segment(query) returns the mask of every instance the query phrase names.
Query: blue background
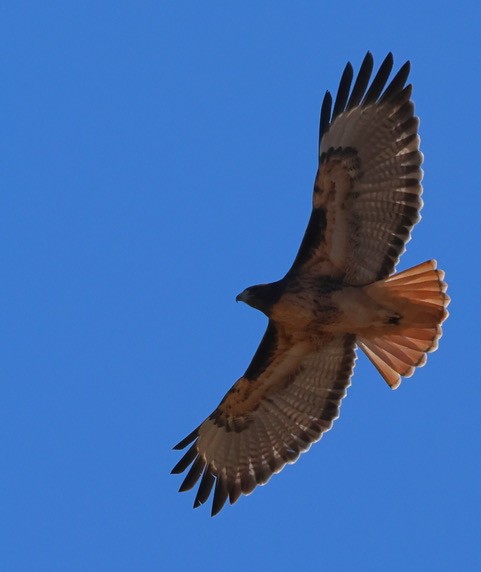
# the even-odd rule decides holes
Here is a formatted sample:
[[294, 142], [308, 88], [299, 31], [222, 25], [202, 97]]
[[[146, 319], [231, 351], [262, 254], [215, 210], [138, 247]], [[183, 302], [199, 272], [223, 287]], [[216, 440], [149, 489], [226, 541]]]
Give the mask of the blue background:
[[[481, 8], [478, 2], [357, 2], [342, 2], [5, 2], [1, 9], [1, 255], [0, 543], [1, 570], [378, 570], [473, 570], [481, 568], [479, 535], [480, 491], [479, 259], [480, 187]], [[246, 285], [279, 279], [291, 264], [308, 220], [315, 171], [319, 107], [325, 89], [335, 90], [347, 60], [357, 69], [368, 48], [378, 64], [391, 49], [397, 66], [410, 59], [425, 162], [423, 218], [398, 269], [435, 257], [446, 272], [452, 301], [439, 352], [396, 392], [391, 391], [363, 355], [358, 360], [352, 386], [333, 430], [295, 464], [212, 520], [206, 506], [192, 512], [193, 493], [177, 495], [181, 479], [168, 473], [181, 456], [170, 448], [202, 421], [248, 364], [264, 330], [265, 317], [233, 299]]]

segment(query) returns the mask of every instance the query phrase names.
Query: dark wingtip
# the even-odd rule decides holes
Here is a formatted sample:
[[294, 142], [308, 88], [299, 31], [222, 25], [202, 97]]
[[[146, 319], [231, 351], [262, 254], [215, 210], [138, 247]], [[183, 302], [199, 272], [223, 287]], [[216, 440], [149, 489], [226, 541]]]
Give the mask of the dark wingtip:
[[179, 474], [185, 471], [186, 468], [194, 461], [198, 453], [197, 448], [195, 442], [188, 451], [184, 455], [171, 471], [171, 474]]
[[372, 69], [374, 65], [374, 58], [372, 52], [368, 50], [363, 60], [363, 64], [366, 66], [370, 66], [371, 68]]
[[211, 517], [215, 516], [220, 512], [224, 505], [228, 497], [228, 490], [227, 485], [224, 478], [220, 475], [217, 477], [213, 500], [211, 513]]
[[374, 59], [371, 52], [369, 50], [363, 60], [348, 102], [346, 107], [347, 111], [357, 106], [360, 102], [365, 93], [367, 87], [371, 76], [374, 64]]
[[214, 505], [212, 506], [211, 515], [209, 516], [214, 517], [221, 511], [222, 507], [218, 508], [214, 507]]
[[392, 52], [389, 52], [381, 64], [376, 75], [373, 80], [362, 102], [362, 105], [367, 105], [376, 102], [382, 91], [392, 70], [394, 62]]
[[213, 486], [215, 482], [215, 477], [211, 470], [210, 466], [206, 466], [196, 495], [194, 503], [193, 508], [196, 508], [201, 505], [205, 503], [209, 496]]
[[332, 113], [331, 122], [341, 113], [344, 112], [348, 98], [352, 81], [353, 75], [353, 67], [349, 61], [346, 65], [342, 75], [338, 89], [334, 106]]
[[198, 436], [198, 428], [194, 429], [190, 434], [177, 444], [173, 447], [173, 450], [179, 450], [183, 449], [188, 445], [194, 441]]
[[330, 124], [331, 119], [332, 97], [330, 92], [326, 90], [323, 100], [321, 108], [319, 128], [319, 151], [320, 149], [321, 143], [323, 136], [328, 129]]
[[410, 61], [408, 60], [403, 64], [389, 84], [382, 95], [380, 101], [386, 101], [394, 97], [404, 89], [407, 80], [410, 72]]
[[205, 467], [205, 463], [201, 457], [197, 457], [184, 480], [179, 489], [179, 492], [184, 492], [189, 490], [193, 488], [197, 482], [201, 475]]

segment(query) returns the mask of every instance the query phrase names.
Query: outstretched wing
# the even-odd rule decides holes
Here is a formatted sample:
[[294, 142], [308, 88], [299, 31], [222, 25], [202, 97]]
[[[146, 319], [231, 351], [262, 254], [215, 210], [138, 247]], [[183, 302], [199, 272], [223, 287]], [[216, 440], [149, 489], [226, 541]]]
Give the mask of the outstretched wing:
[[201, 479], [194, 504], [194, 508], [206, 502], [215, 484], [212, 515], [219, 513], [228, 497], [232, 505], [242, 494], [250, 494], [257, 485], [264, 484], [287, 463], [292, 463], [330, 428], [339, 413], [340, 402], [346, 393], [355, 360], [354, 336], [326, 334], [314, 344], [293, 343], [281, 337], [271, 321], [259, 348], [244, 376], [236, 382], [210, 417], [174, 448], [180, 450], [193, 443], [172, 472], [181, 473], [192, 465], [179, 490], [190, 490]]
[[393, 66], [393, 54], [388, 54], [369, 87], [373, 64], [372, 54], [367, 53], [352, 89], [353, 69], [349, 62], [345, 68], [334, 104], [328, 91], [325, 96], [321, 111], [319, 153], [319, 167], [315, 182], [312, 214], [299, 251], [290, 272], [313, 271], [343, 279], [346, 284], [363, 285], [384, 278], [392, 272], [410, 237], [410, 231], [418, 220], [421, 207], [422, 155], [419, 150], [418, 119], [414, 114], [414, 106], [411, 100], [411, 85], [405, 86], [410, 67], [409, 61], [404, 64], [389, 84], [385, 87]]

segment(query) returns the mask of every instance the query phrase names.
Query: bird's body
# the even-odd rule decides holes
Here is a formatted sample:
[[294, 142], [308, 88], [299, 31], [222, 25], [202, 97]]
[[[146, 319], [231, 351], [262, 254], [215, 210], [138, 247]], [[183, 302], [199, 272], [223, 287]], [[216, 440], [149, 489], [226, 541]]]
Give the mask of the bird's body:
[[204, 504], [215, 484], [212, 514], [216, 514], [228, 498], [233, 502], [267, 480], [287, 463], [292, 463], [331, 427], [350, 381], [355, 359], [355, 345], [363, 350], [389, 385], [394, 388], [426, 361], [426, 353], [436, 349], [448, 302], [443, 273], [436, 269], [436, 261], [429, 261], [397, 274], [392, 273], [413, 226], [419, 219], [422, 172], [417, 120], [411, 100], [411, 86], [404, 86], [409, 72], [409, 64], [403, 65], [389, 85], [385, 87], [393, 64], [391, 54], [386, 58], [369, 87], [373, 56], [367, 54], [352, 90], [352, 66], [346, 66], [333, 109], [330, 94], [326, 93], [321, 112], [319, 166], [315, 181], [310, 220], [294, 263], [284, 277], [276, 282], [247, 288], [236, 298], [265, 313], [269, 320], [266, 332], [250, 364], [210, 416], [175, 448], [180, 449], [193, 444], [172, 472], [180, 473], [192, 464], [180, 490], [189, 490], [201, 479], [194, 506]]
[[363, 329], [383, 325], [394, 311], [384, 307], [367, 295], [364, 287], [344, 285], [339, 281], [323, 276], [311, 276], [303, 278], [277, 282], [274, 287], [282, 291], [275, 303], [270, 302], [271, 295], [270, 290], [271, 284], [265, 285], [265, 299], [262, 294], [264, 285], [257, 286], [257, 295], [262, 301], [252, 299], [247, 291], [245, 295], [241, 295], [237, 298], [262, 311], [275, 322], [278, 328], [288, 337], [296, 334], [307, 339], [318, 337], [320, 332], [349, 333], [359, 334]]

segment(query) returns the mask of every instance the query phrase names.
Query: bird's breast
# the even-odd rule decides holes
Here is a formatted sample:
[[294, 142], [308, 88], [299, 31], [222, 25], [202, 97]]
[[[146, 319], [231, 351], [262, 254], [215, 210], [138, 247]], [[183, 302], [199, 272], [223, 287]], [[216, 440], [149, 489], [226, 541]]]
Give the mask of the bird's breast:
[[324, 295], [306, 290], [302, 292], [290, 293], [285, 293], [272, 309], [270, 317], [277, 323], [283, 326], [287, 332], [306, 333], [316, 333], [326, 325], [334, 323], [338, 317], [338, 308], [333, 302], [331, 293]]
[[272, 308], [270, 316], [287, 333], [295, 334], [296, 337], [311, 336], [322, 332], [346, 333], [357, 334], [371, 327], [377, 326], [385, 321], [387, 310], [369, 296], [362, 287], [354, 287], [346, 286], [322, 292], [317, 289], [300, 289], [294, 292], [286, 292]]

